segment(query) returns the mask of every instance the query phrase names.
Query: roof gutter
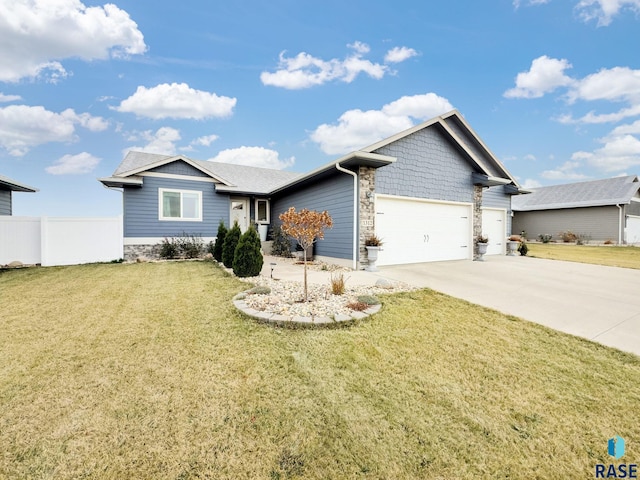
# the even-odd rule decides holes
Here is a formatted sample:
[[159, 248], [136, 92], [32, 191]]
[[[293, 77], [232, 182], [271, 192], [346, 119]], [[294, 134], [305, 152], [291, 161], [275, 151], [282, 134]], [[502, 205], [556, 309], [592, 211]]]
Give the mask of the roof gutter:
[[335, 163], [336, 169], [341, 172], [351, 175], [353, 178], [353, 206], [354, 210], [353, 217], [353, 238], [352, 242], [353, 246], [353, 250], [352, 254], [353, 258], [353, 270], [357, 270], [357, 262], [358, 234], [357, 230], [358, 204], [358, 192], [357, 190], [358, 176], [356, 173], [342, 167], [339, 161]]

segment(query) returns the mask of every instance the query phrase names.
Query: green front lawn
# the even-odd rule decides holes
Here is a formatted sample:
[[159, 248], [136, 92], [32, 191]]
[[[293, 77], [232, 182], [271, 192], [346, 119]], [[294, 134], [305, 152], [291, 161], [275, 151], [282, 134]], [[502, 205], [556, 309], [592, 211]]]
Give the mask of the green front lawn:
[[529, 252], [528, 255], [539, 258], [570, 261], [576, 262], [610, 266], [640, 269], [640, 248], [632, 246], [611, 246], [601, 245], [597, 246], [591, 245], [556, 244], [552, 243], [545, 244], [539, 243], [528, 243]]
[[639, 358], [427, 290], [386, 296], [382, 313], [352, 327], [333, 330], [284, 330], [257, 323], [236, 313], [229, 299], [246, 286], [207, 262], [186, 262], [37, 268], [0, 272], [0, 478], [68, 479], [311, 478], [510, 478], [593, 478], [596, 463], [609, 463], [607, 439], [617, 434], [627, 439], [627, 461], [640, 460], [640, 362]]

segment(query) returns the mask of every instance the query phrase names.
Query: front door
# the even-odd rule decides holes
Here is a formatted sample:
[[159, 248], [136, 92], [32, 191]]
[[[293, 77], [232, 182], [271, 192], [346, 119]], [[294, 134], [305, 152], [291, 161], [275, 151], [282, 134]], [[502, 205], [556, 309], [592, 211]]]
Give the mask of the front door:
[[232, 227], [235, 221], [237, 221], [239, 225], [242, 232], [246, 231], [249, 225], [249, 198], [239, 198], [231, 198], [230, 211], [230, 226]]

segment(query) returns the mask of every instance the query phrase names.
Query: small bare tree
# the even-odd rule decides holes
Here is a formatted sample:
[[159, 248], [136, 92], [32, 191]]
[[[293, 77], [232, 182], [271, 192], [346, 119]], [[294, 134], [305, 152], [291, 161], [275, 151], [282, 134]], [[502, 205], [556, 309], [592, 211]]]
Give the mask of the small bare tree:
[[282, 222], [282, 232], [296, 240], [303, 250], [304, 272], [304, 301], [308, 302], [307, 273], [307, 249], [312, 246], [316, 239], [320, 239], [324, 238], [324, 228], [332, 228], [333, 223], [331, 217], [327, 211], [320, 212], [303, 209], [296, 213], [295, 207], [290, 207], [286, 212], [282, 213], [279, 217]]

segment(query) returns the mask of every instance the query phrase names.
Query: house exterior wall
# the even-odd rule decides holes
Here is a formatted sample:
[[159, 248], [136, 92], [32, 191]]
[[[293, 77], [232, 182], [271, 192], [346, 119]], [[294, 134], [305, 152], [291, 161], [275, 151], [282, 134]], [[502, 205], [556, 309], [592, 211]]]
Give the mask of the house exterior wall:
[[629, 204], [624, 206], [625, 210], [625, 214], [628, 215], [640, 216], [640, 202], [637, 202], [633, 201]]
[[9, 190], [0, 190], [0, 215], [12, 215], [12, 192]]
[[501, 172], [496, 168], [492, 160], [485, 154], [483, 149], [481, 149], [476, 140], [468, 135], [453, 118], [448, 118], [445, 122], [458, 137], [474, 154], [477, 158], [481, 159], [484, 165], [492, 176], [502, 176]]
[[618, 240], [619, 216], [619, 209], [615, 206], [606, 206], [538, 211], [518, 211], [514, 213], [513, 224], [513, 231], [519, 233], [524, 230], [529, 239], [537, 240], [539, 234], [548, 234], [553, 235], [553, 240], [561, 241], [561, 232], [570, 231], [577, 235], [583, 235], [588, 239], [595, 241]]
[[483, 194], [483, 206], [489, 208], [498, 208], [506, 210], [506, 235], [508, 236], [512, 233], [520, 233], [520, 231], [514, 232], [512, 230], [512, 220], [511, 195], [504, 194], [504, 186], [497, 186], [484, 189]]
[[[169, 178], [152, 177], [146, 176], [144, 180], [144, 185], [140, 188], [125, 188], [123, 193], [124, 225], [124, 237], [149, 238], [160, 238], [180, 235], [184, 232], [199, 235], [203, 237], [215, 237], [219, 221], [224, 220], [227, 226], [229, 222], [229, 199], [228, 195], [215, 194], [213, 183]], [[202, 191], [202, 221], [159, 221], [159, 188]]]
[[176, 161], [157, 167], [148, 171], [158, 173], [178, 175], [183, 175], [203, 177], [208, 177], [207, 174], [195, 168], [183, 161]]
[[298, 190], [293, 189], [286, 191], [271, 200], [272, 215], [271, 220], [272, 225], [280, 225], [279, 215], [293, 206], [298, 211], [303, 208], [319, 211], [328, 211], [333, 221], [333, 228], [325, 230], [325, 239], [317, 241], [314, 251], [315, 255], [341, 259], [352, 259], [353, 223], [353, 179], [350, 175], [336, 171], [335, 175]]
[[474, 199], [474, 190], [471, 179], [472, 167], [436, 127], [423, 129], [378, 149], [373, 152], [398, 158], [396, 162], [378, 169], [376, 173], [376, 193], [440, 200], [471, 203]]

